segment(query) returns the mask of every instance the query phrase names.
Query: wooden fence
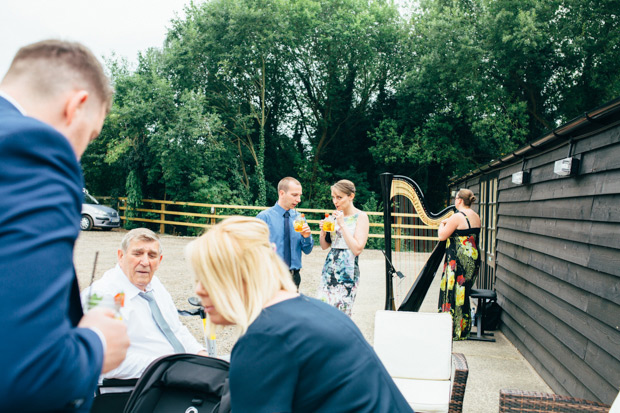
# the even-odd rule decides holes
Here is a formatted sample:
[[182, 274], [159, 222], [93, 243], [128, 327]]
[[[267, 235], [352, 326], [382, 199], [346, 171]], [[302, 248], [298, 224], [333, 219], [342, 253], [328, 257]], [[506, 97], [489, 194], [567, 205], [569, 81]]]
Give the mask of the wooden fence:
[[[127, 197], [99, 197], [98, 199], [107, 200], [111, 202], [116, 202], [116, 207], [120, 214], [120, 218], [125, 221], [145, 222], [159, 224], [159, 233], [166, 234], [166, 226], [178, 226], [202, 228], [208, 228], [214, 225], [219, 221], [229, 217], [242, 215], [247, 216], [255, 216], [262, 210], [268, 209], [269, 207], [238, 205], [213, 204], [145, 199], [141, 200], [143, 204], [150, 204], [152, 208], [139, 208], [130, 210], [141, 214], [137, 216], [128, 216]], [[419, 214], [407, 213], [393, 213], [396, 222], [392, 226], [395, 230], [394, 239], [405, 242], [409, 240], [437, 241], [436, 228], [422, 225], [410, 225], [403, 223], [412, 218], [417, 218]], [[333, 212], [333, 209], [321, 209], [297, 208], [297, 212], [304, 213], [314, 235], [321, 234], [317, 224], [324, 218], [324, 214]], [[370, 223], [370, 229], [369, 238], [384, 239], [383, 227], [383, 212], [368, 212]], [[407, 235], [400, 233], [404, 229], [409, 231], [413, 228], [419, 229], [421, 234]], [[430, 229], [434, 235], [427, 235]]]

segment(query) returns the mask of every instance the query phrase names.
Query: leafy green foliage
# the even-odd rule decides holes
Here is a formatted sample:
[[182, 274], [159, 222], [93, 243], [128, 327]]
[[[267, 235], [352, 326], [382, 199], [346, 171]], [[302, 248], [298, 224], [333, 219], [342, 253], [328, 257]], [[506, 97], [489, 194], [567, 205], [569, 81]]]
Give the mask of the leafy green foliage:
[[[411, 35], [407, 44], [410, 58], [405, 79], [398, 85], [394, 100], [397, 108], [383, 119], [371, 134], [375, 145], [369, 149], [377, 163], [401, 174], [410, 176], [418, 182], [434, 207], [440, 209], [447, 193], [446, 183], [449, 177], [458, 176], [509, 153], [545, 132], [582, 113], [620, 95], [618, 63], [618, 15], [609, 2], [583, 2], [576, 0], [541, 1], [491, 0], [448, 1], [429, 0], [421, 2], [419, 11], [412, 14]], [[598, 79], [606, 78], [606, 87], [600, 87]], [[605, 63], [594, 68], [593, 62]]]
[[402, 15], [393, 3], [382, 0], [214, 0], [187, 5], [184, 18], [173, 20], [163, 47], [142, 52], [136, 69], [131, 71], [123, 60], [111, 59], [107, 63], [116, 91], [115, 101], [101, 134], [82, 157], [87, 186], [92, 193], [128, 197], [135, 206], [140, 197], [211, 203], [270, 205], [277, 200], [276, 184], [284, 176], [295, 176], [303, 183], [302, 207], [331, 208], [330, 185], [343, 177], [357, 184], [356, 205], [377, 209], [380, 173], [387, 171], [411, 177], [420, 184], [433, 211], [445, 207], [447, 180], [507, 154], [555, 126], [620, 95], [620, 19], [616, 0], [425, 0], [411, 3]]
[[[131, 170], [127, 178], [126, 185], [127, 198], [125, 214], [127, 218], [131, 218], [139, 216], [137, 209], [142, 207], [142, 199], [143, 199], [140, 182], [136, 170]], [[132, 229], [140, 226], [135, 221], [125, 220], [125, 229]]]

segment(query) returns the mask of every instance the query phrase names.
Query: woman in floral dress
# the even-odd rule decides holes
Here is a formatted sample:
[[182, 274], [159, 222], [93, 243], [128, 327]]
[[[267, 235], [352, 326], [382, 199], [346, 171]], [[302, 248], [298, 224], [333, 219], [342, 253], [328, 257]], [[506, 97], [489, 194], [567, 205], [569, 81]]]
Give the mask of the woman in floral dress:
[[440, 287], [439, 304], [439, 312], [449, 312], [453, 320], [453, 340], [464, 340], [468, 338], [471, 330], [470, 292], [478, 274], [480, 259], [478, 244], [481, 223], [478, 214], [471, 209], [471, 205], [475, 202], [476, 198], [471, 190], [465, 189], [460, 189], [455, 198], [455, 206], [458, 212], [441, 222], [438, 232], [440, 241], [446, 240], [446, 255]]
[[349, 180], [340, 180], [331, 187], [332, 200], [336, 208], [332, 216], [335, 221], [335, 230], [329, 234], [323, 230], [324, 219], [321, 221], [320, 244], [323, 250], [331, 247], [325, 261], [317, 296], [321, 300], [335, 307], [350, 316], [359, 281], [359, 273], [358, 257], [364, 249], [368, 238], [369, 228], [369, 220], [367, 214], [354, 206], [353, 201], [355, 194], [355, 185]]

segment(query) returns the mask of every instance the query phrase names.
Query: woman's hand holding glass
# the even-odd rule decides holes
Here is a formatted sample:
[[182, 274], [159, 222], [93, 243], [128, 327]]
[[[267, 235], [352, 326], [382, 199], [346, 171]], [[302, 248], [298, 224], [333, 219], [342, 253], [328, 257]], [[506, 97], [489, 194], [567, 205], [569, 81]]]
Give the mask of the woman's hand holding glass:
[[335, 229], [335, 219], [333, 215], [331, 216], [327, 213], [325, 213], [325, 218], [319, 222], [321, 232], [325, 233], [329, 232], [333, 232]]

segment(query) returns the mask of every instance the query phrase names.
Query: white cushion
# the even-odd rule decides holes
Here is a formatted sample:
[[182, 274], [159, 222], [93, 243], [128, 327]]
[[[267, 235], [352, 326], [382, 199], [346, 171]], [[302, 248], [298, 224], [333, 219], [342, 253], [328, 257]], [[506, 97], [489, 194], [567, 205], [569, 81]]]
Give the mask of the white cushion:
[[446, 380], [448, 384], [452, 373], [452, 320], [449, 313], [429, 313], [386, 311], [378, 311], [375, 318], [374, 349], [390, 374], [394, 378], [437, 380]]
[[620, 393], [619, 393], [614, 401], [611, 406], [609, 413], [620, 413]]
[[451, 385], [450, 381], [418, 380], [394, 378], [394, 381], [405, 398], [415, 412], [448, 412], [450, 399]]

